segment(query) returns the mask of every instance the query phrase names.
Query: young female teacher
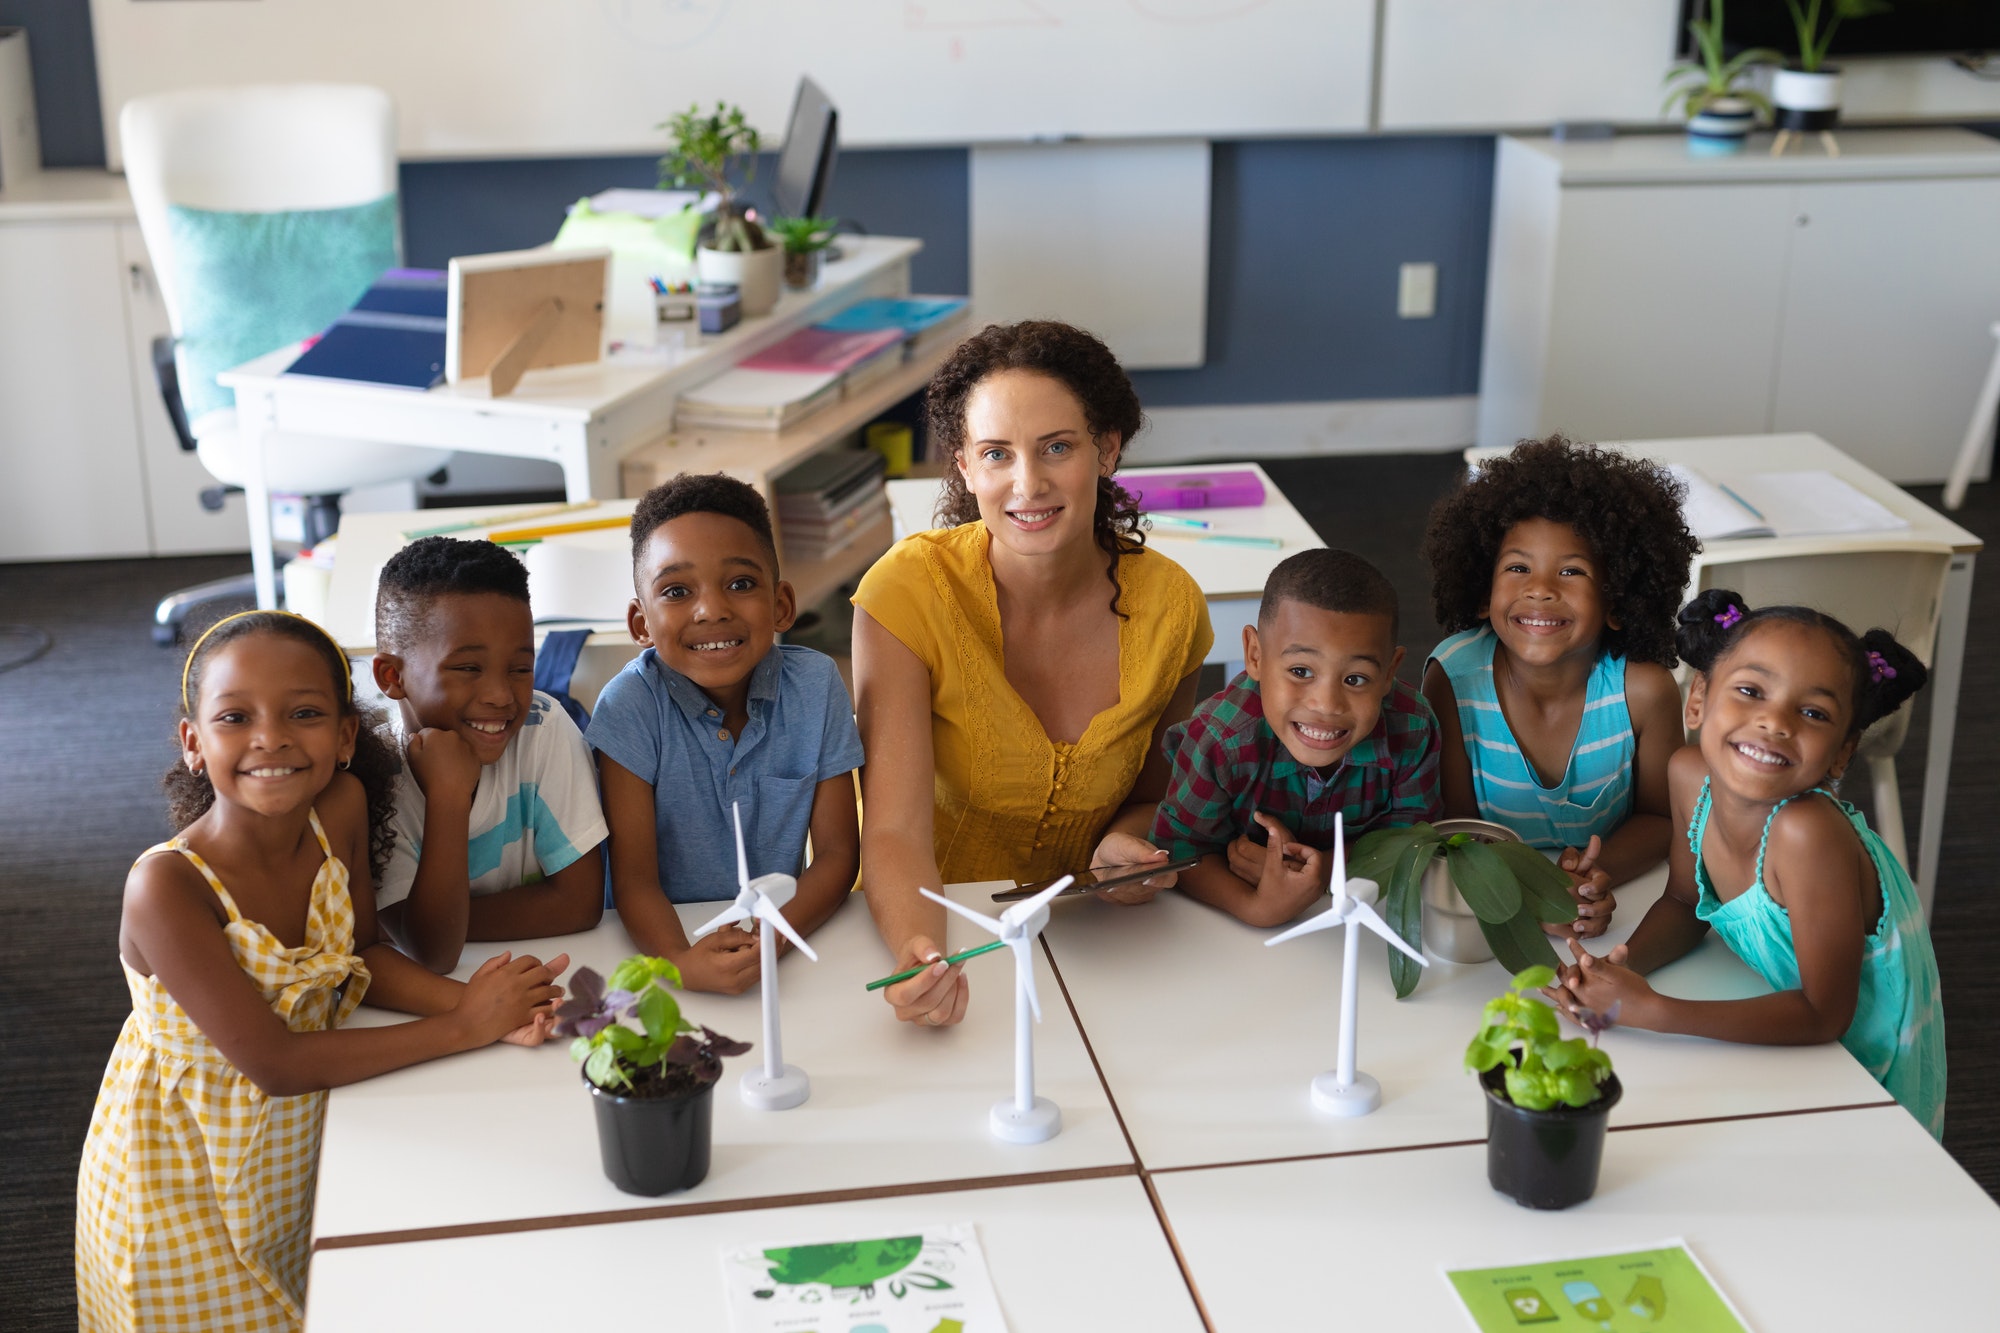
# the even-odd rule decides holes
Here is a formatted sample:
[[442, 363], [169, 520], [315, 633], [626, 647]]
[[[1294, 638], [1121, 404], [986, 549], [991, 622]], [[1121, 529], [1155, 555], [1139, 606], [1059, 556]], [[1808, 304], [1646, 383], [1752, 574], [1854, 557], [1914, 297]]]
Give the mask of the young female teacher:
[[[942, 1027], [962, 1020], [969, 994], [962, 968], [941, 963], [946, 913], [917, 893], [919, 886], [988, 879], [1031, 881], [1080, 869], [1167, 860], [1144, 839], [1169, 776], [1161, 736], [1193, 710], [1197, 672], [1213, 641], [1204, 597], [1184, 569], [1144, 546], [1137, 503], [1112, 480], [1123, 448], [1143, 425], [1137, 395], [1109, 349], [1094, 336], [1065, 324], [1039, 321], [988, 327], [962, 344], [927, 386], [926, 413], [933, 444], [949, 459], [937, 513], [943, 528], [906, 537], [869, 570], [856, 591], [853, 645], [857, 716], [864, 744], [862, 860], [864, 889], [878, 929], [902, 968], [935, 964], [883, 993], [902, 1021]], [[1120, 902], [1144, 903], [1176, 878], [1166, 872], [1104, 895]]]

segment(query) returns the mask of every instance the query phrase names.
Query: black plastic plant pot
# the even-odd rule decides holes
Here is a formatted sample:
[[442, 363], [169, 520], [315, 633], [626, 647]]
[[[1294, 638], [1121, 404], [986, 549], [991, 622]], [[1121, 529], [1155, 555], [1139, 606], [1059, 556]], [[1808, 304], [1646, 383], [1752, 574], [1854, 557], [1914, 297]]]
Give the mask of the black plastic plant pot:
[[615, 1095], [586, 1080], [594, 1105], [604, 1174], [619, 1190], [636, 1195], [657, 1196], [694, 1187], [707, 1176], [710, 1164], [713, 1083], [690, 1096], [644, 1098]]
[[1504, 1069], [1497, 1067], [1480, 1075], [1487, 1100], [1489, 1181], [1494, 1189], [1526, 1207], [1542, 1210], [1564, 1209], [1591, 1198], [1597, 1186], [1609, 1113], [1622, 1096], [1622, 1086], [1614, 1073], [1602, 1085], [1599, 1100], [1581, 1109], [1559, 1105], [1544, 1112], [1516, 1107], [1504, 1093]]

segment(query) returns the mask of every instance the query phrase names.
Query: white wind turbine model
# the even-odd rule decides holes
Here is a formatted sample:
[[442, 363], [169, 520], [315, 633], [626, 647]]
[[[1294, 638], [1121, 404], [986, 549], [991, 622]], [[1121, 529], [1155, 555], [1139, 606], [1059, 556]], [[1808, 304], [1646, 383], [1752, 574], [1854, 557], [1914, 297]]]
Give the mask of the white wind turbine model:
[[1310, 1087], [1314, 1108], [1338, 1116], [1359, 1116], [1371, 1113], [1381, 1105], [1379, 1081], [1355, 1068], [1356, 1056], [1360, 927], [1366, 927], [1423, 965], [1428, 965], [1420, 951], [1411, 948], [1369, 904], [1380, 890], [1372, 880], [1346, 878], [1343, 821], [1335, 821], [1334, 863], [1331, 877], [1334, 895], [1329, 910], [1264, 941], [1267, 946], [1345, 924], [1341, 1008], [1336, 1069], [1316, 1075]]
[[1032, 1025], [1041, 1019], [1034, 978], [1033, 948], [1036, 938], [1048, 920], [1048, 903], [1073, 882], [1073, 876], [1065, 876], [1037, 895], [1008, 907], [997, 919], [961, 905], [927, 889], [919, 889], [923, 895], [992, 932], [1011, 947], [1015, 962], [1016, 990], [1015, 1097], [993, 1104], [988, 1125], [995, 1136], [1016, 1143], [1039, 1143], [1054, 1137], [1061, 1129], [1061, 1112], [1055, 1102], [1035, 1095]]
[[782, 1063], [777, 972], [777, 937], [780, 933], [808, 958], [817, 961], [817, 954], [782, 915], [781, 909], [795, 897], [798, 882], [790, 875], [771, 873], [752, 879], [749, 875], [738, 806], [732, 802], [739, 884], [739, 893], [731, 906], [695, 930], [689, 940], [698, 940], [726, 925], [746, 921], [760, 923], [762, 1016], [764, 1061], [761, 1068], [753, 1067], [744, 1074], [739, 1088], [744, 1101], [757, 1110], [784, 1110], [800, 1105], [810, 1096], [810, 1080], [802, 1069]]

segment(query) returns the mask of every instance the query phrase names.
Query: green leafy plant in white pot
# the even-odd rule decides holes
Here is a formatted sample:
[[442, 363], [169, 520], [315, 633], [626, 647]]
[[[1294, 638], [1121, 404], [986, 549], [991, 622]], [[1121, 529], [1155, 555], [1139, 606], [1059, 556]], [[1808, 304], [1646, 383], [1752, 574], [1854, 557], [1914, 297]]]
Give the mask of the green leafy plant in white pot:
[[1676, 63], [1667, 73], [1667, 110], [1678, 108], [1686, 117], [1689, 152], [1696, 155], [1719, 155], [1740, 151], [1759, 114], [1771, 111], [1769, 99], [1749, 84], [1756, 66], [1781, 64], [1782, 55], [1767, 48], [1753, 48], [1727, 56], [1724, 38], [1724, 0], [1709, 0], [1686, 25], [1694, 44], [1693, 58]]
[[661, 184], [679, 188], [698, 188], [715, 193], [718, 198], [712, 221], [705, 225], [696, 253], [697, 273], [702, 283], [728, 283], [737, 286], [743, 317], [768, 315], [777, 303], [782, 283], [783, 255], [739, 195], [754, 177], [761, 136], [739, 107], [719, 102], [706, 114], [696, 105], [672, 116], [659, 127], [668, 131], [672, 144], [659, 162]]
[[1841, 69], [1825, 62], [1834, 36], [1844, 20], [1863, 18], [1889, 10], [1887, 0], [1786, 0], [1798, 42], [1798, 54], [1774, 71], [1771, 90], [1776, 128], [1795, 133], [1829, 131], [1838, 121], [1842, 89]]

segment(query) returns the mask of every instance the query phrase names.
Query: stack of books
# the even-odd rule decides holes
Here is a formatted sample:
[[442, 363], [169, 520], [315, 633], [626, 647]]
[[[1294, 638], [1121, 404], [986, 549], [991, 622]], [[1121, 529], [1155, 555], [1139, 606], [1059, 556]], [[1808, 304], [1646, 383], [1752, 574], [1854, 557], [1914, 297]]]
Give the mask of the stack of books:
[[939, 342], [959, 339], [970, 314], [969, 302], [963, 297], [918, 296], [903, 298], [881, 298], [865, 300], [840, 312], [817, 326], [823, 330], [846, 332], [893, 330], [901, 334], [904, 360], [914, 359]]
[[680, 396], [676, 411], [676, 426], [681, 429], [703, 427], [750, 431], [780, 431], [841, 397], [841, 377], [839, 373], [789, 372], [748, 369], [739, 366]]
[[777, 512], [786, 560], [818, 562], [838, 553], [885, 520], [889, 511], [883, 456], [875, 451], [837, 449], [815, 454], [776, 480]]

